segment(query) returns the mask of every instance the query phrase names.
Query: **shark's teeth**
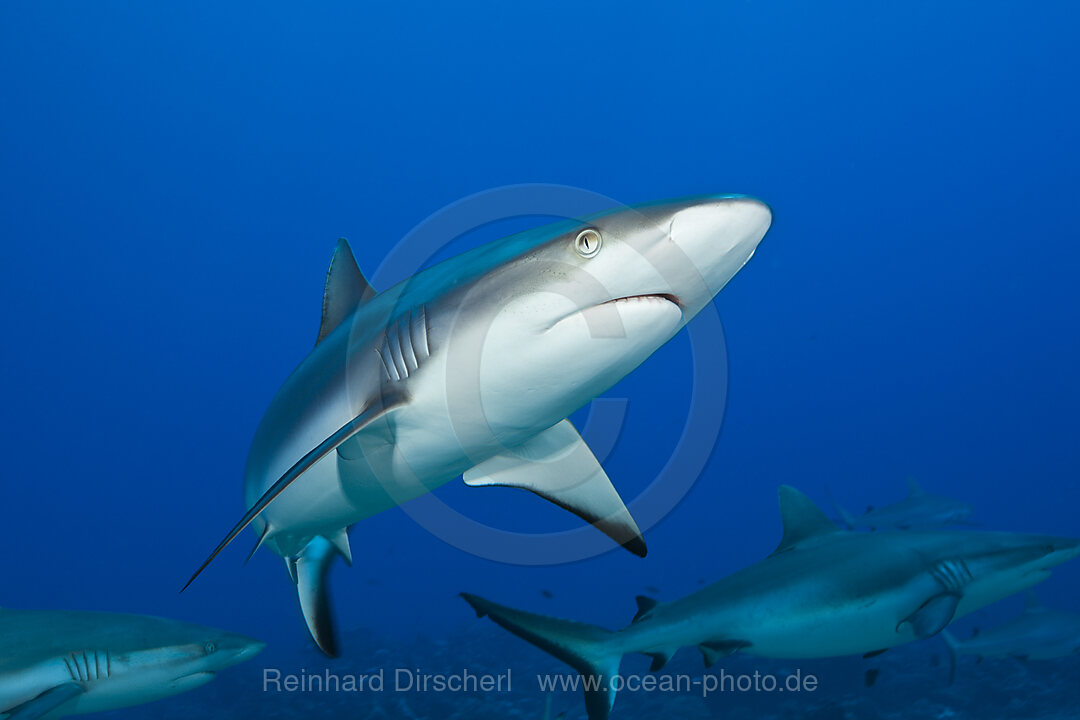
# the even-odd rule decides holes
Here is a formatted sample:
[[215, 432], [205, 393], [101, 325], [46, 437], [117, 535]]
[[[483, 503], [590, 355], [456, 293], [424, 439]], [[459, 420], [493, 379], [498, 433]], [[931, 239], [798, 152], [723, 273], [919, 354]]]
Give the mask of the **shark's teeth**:
[[616, 298], [608, 302], [615, 304], [633, 302], [666, 302], [681, 307], [681, 303], [677, 297], [668, 293], [657, 293], [655, 294], [646, 294], [629, 296]]

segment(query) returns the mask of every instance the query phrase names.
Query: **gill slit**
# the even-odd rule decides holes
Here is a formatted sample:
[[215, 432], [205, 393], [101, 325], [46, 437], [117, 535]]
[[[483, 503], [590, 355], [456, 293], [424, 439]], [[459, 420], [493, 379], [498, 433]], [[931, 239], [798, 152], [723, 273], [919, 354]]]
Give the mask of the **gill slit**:
[[76, 673], [69, 661], [67, 657], [62, 657], [62, 662], [63, 661], [68, 672], [73, 682], [77, 682], [80, 680], [76, 675]]

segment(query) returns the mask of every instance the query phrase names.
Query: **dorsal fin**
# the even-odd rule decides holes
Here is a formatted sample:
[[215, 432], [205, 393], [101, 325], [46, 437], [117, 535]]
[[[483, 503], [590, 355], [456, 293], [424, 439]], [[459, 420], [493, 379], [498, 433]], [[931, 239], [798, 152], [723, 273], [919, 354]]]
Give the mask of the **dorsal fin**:
[[636, 596], [637, 607], [637, 611], [631, 623], [637, 622], [641, 619], [657, 606], [661, 603], [655, 599], [647, 596]]
[[923, 496], [924, 492], [917, 480], [913, 477], [909, 477], [907, 481], [909, 490], [909, 497]]
[[840, 532], [840, 528], [833, 523], [807, 496], [790, 486], [782, 485], [779, 489], [779, 500], [781, 517], [783, 525], [783, 537], [774, 554], [785, 551], [810, 538]]
[[320, 342], [360, 305], [374, 295], [375, 291], [364, 277], [357, 264], [346, 238], [339, 238], [325, 281], [321, 323], [316, 344]]

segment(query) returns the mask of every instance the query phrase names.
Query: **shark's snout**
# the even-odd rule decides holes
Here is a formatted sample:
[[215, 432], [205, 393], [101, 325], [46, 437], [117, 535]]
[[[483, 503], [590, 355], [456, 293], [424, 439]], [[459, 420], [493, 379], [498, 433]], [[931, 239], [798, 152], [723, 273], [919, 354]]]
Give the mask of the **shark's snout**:
[[719, 291], [751, 257], [770, 226], [772, 218], [771, 210], [765, 203], [750, 197], [734, 196], [719, 196], [687, 202], [685, 206], [676, 210], [672, 216], [669, 234], [671, 239], [695, 266], [713, 295]]
[[242, 635], [230, 634], [214, 643], [210, 659], [216, 668], [221, 669], [237, 664], [253, 657], [262, 651], [266, 647], [264, 642]]

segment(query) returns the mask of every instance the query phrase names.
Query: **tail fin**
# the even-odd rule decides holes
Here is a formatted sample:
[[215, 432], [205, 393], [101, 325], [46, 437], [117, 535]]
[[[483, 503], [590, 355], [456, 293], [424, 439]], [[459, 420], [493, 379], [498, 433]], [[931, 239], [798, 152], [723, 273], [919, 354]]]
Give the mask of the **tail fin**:
[[958, 662], [958, 645], [954, 636], [946, 629], [940, 633], [947, 647], [950, 661], [949, 684], [952, 685], [955, 680]]
[[498, 625], [563, 661], [582, 674], [582, 683], [585, 693], [585, 704], [589, 720], [607, 720], [614, 703], [616, 681], [622, 656], [613, 646], [614, 633], [593, 625], [543, 616], [506, 607], [471, 594], [462, 593], [462, 597], [473, 607], [479, 617], [488, 616]]
[[843, 525], [849, 530], [855, 529], [856, 524], [856, 520], [850, 513], [840, 506], [832, 494], [827, 484], [825, 490], [827, 496], [835, 511]]
[[334, 542], [322, 536], [315, 536], [296, 557], [285, 559], [297, 585], [298, 597], [303, 615], [311, 636], [319, 648], [329, 657], [338, 657], [339, 649], [327, 588], [329, 571], [335, 555], [340, 552], [349, 560], [348, 555]]

